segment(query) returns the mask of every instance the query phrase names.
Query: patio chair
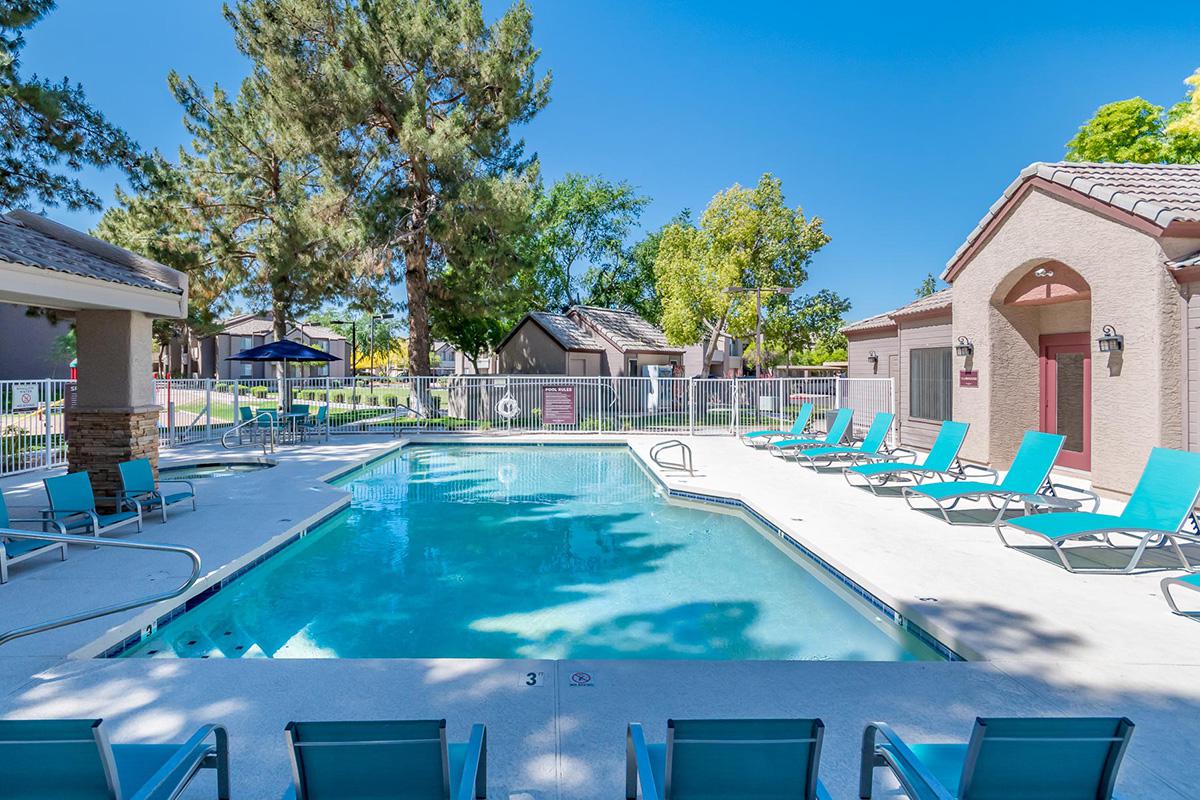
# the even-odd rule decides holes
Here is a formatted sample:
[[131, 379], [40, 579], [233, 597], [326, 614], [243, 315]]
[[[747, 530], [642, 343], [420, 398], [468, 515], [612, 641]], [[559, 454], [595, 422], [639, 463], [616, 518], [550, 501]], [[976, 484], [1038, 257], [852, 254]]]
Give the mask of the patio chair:
[[[150, 461], [146, 459], [137, 459], [117, 464], [123, 485], [122, 497], [136, 499], [144, 509], [149, 510], [160, 507], [163, 522], [167, 521], [167, 507], [181, 502], [190, 501], [193, 510], [197, 510], [194, 486], [191, 481], [181, 480], [156, 481]], [[164, 494], [162, 487], [169, 484], [179, 484], [188, 488]]]
[[756, 442], [760, 440], [765, 444], [769, 444], [772, 439], [780, 437], [798, 437], [802, 436], [811, 418], [814, 406], [812, 402], [805, 402], [801, 406], [793, 423], [789, 430], [757, 430], [742, 434], [741, 441], [748, 446], [756, 446]]
[[826, 435], [823, 439], [809, 438], [798, 438], [786, 439], [768, 444], [767, 448], [775, 455], [785, 457], [789, 451], [797, 451], [808, 448], [838, 445], [844, 437], [849, 427], [853, 417], [853, 409], [847, 408], [839, 408], [830, 424]]
[[647, 744], [642, 726], [636, 723], [629, 724], [627, 734], [626, 799], [633, 800], [640, 796], [646, 800], [670, 800], [674, 797], [703, 797], [709, 800], [753, 800], [757, 798], [796, 798], [800, 800], [828, 800], [829, 796], [818, 775], [824, 725], [819, 719], [721, 719], [717, 720], [668, 720], [666, 744]]
[[3, 529], [10, 528], [14, 522], [43, 522], [42, 518], [11, 518], [4, 497], [0, 492], [0, 584], [7, 583], [9, 566], [45, 554], [58, 550], [62, 561], [67, 559], [67, 543], [22, 539], [5, 538]]
[[[1042, 538], [1048, 543], [1067, 571], [1093, 573], [1129, 573], [1134, 571], [1148, 546], [1153, 544], [1164, 547], [1169, 544], [1185, 570], [1193, 572], [1196, 567], [1187, 560], [1178, 540], [1200, 545], [1200, 531], [1196, 527], [1193, 509], [1200, 498], [1200, 454], [1164, 448], [1154, 448], [1140, 479], [1122, 513], [1118, 515], [1078, 512], [1033, 515], [1007, 521], [1010, 527]], [[1065, 545], [1085, 539], [1102, 541], [1115, 549], [1132, 549], [1131, 557], [1124, 567], [1073, 567], [1068, 560]], [[1134, 548], [1116, 548], [1110, 539], [1116, 534], [1131, 537], [1138, 541]], [[997, 522], [996, 531], [1006, 548], [1010, 546]], [[1190, 532], [1183, 530], [1188, 523], [1194, 529]]]
[[872, 797], [874, 768], [887, 766], [911, 800], [990, 800], [994, 798], [1036, 798], [1040, 800], [1109, 800], [1135, 724], [1124, 718], [977, 718], [968, 743], [934, 744], [906, 744], [886, 723], [876, 722], [866, 727], [862, 743], [859, 796], [865, 800]]
[[1200, 617], [1200, 611], [1184, 611], [1180, 609], [1171, 593], [1172, 588], [1182, 588], [1200, 592], [1200, 574], [1191, 574], [1185, 576], [1164, 578], [1160, 583], [1160, 589], [1166, 602], [1173, 613], [1188, 617]]
[[[106, 498], [117, 504], [118, 511], [112, 513], [102, 514], [97, 511], [96, 501], [89, 475], [86, 470], [44, 479], [43, 483], [49, 502], [50, 519], [54, 520], [63, 531], [68, 533], [82, 529], [96, 537], [130, 524], [135, 524], [138, 532], [142, 531], [142, 512], [140, 502], [133, 498], [118, 497]], [[135, 510], [124, 510], [126, 504], [132, 504]]]
[[324, 798], [391, 797], [466, 800], [486, 797], [486, 728], [480, 724], [473, 725], [467, 743], [447, 744], [445, 720], [409, 721], [289, 722], [284, 731], [291, 761], [293, 784], [284, 795], [285, 800], [320, 800]]
[[[994, 525], [1002, 520], [1012, 499], [1035, 496], [1053, 488], [1048, 482], [1048, 476], [1064, 443], [1063, 435], [1031, 431], [1025, 433], [1020, 447], [1004, 479], [996, 484], [979, 481], [954, 481], [929, 483], [903, 487], [903, 495], [910, 508], [921, 510], [912, 504], [913, 497], [921, 496], [933, 501], [946, 523], [968, 525]], [[947, 515], [960, 501], [986, 499], [990, 507], [997, 511], [994, 519], [980, 522], [966, 521], [955, 522]]]
[[306, 403], [292, 403], [289, 409], [290, 413], [309, 415], [310, 411], [310, 406]]
[[216, 771], [216, 794], [219, 800], [230, 798], [227, 733], [221, 725], [204, 725], [185, 742], [172, 744], [110, 744], [100, 719], [70, 719], [65, 720], [0, 720], [0, 761], [3, 765], [3, 777], [0, 781], [0, 796], [14, 798], [173, 798], [181, 794], [200, 769], [211, 769]]
[[[996, 475], [993, 471], [971, 465], [962, 465], [957, 458], [968, 432], [969, 424], [947, 420], [943, 421], [933, 445], [921, 463], [901, 463], [894, 461], [873, 461], [869, 463], [857, 463], [843, 468], [843, 475], [852, 486], [864, 486], [870, 489], [874, 494], [878, 494], [878, 488], [897, 478], [906, 477], [918, 484], [925, 480], [936, 477], [945, 480], [962, 480], [968, 468], [979, 469], [984, 474]], [[851, 476], [861, 477], [866, 483], [855, 484]]]
[[317, 410], [315, 414], [303, 422], [301, 429], [302, 435], [306, 436], [310, 433], [318, 434], [326, 429], [328, 421], [328, 413], [329, 409], [327, 405], [321, 405]]
[[834, 462], [862, 458], [886, 457], [886, 441], [896, 416], [890, 412], [879, 412], [874, 417], [871, 425], [861, 443], [855, 446], [814, 447], [802, 450], [797, 453], [797, 462], [802, 458], [808, 463], [804, 464], [814, 469], [832, 466]]

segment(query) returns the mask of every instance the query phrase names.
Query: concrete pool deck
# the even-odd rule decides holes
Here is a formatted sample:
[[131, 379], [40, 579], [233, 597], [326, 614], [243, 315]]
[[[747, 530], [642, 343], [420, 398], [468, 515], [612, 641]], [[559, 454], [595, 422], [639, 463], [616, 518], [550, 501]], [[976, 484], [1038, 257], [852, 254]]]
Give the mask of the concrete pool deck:
[[[723, 437], [692, 437], [696, 476], [653, 468], [671, 489], [738, 498], [853, 579], [976, 662], [970, 663], [827, 663], [815, 662], [348, 660], [107, 660], [88, 658], [103, 635], [122, 636], [137, 614], [101, 620], [12, 642], [0, 650], [0, 717], [103, 716], [115, 741], [167, 741], [206, 721], [224, 722], [231, 728], [235, 797], [277, 797], [288, 778], [281, 728], [292, 718], [447, 717], [453, 739], [477, 721], [489, 726], [489, 789], [492, 797], [612, 798], [622, 791], [625, 723], [640, 720], [659, 738], [669, 716], [821, 716], [828, 727], [822, 772], [835, 797], [855, 797], [857, 743], [865, 723], [883, 718], [911, 737], [947, 740], [965, 737], [976, 714], [1117, 714], [1131, 717], [1138, 727], [1117, 789], [1126, 798], [1200, 797], [1200, 623], [1170, 615], [1157, 589], [1163, 573], [1129, 576], [1075, 576], [1025, 553], [1003, 549], [990, 528], [954, 528], [905, 507], [902, 501], [850, 488], [839, 475], [818, 475]], [[186, 544], [200, 550], [207, 571], [232, 565], [347, 502], [345, 494], [320, 478], [391, 450], [396, 439], [360, 436], [278, 452], [273, 470], [201, 482], [200, 511], [177, 511], [167, 526], [151, 520], [139, 539]], [[0, 587], [0, 627], [7, 628], [95, 604], [157, 591], [184, 576], [185, 560], [156, 554], [73, 548], [66, 564], [50, 558], [14, 566], [10, 583]], [[11, 505], [41, 505], [38, 474], [0, 480]], [[163, 452], [163, 464], [205, 460], [220, 449], [201, 445]], [[539, 437], [422, 436], [417, 440], [538, 441]], [[628, 438], [640, 457], [666, 435]], [[187, 796], [211, 796], [211, 779], [205, 777]], [[626, 441], [587, 435], [579, 441]]]

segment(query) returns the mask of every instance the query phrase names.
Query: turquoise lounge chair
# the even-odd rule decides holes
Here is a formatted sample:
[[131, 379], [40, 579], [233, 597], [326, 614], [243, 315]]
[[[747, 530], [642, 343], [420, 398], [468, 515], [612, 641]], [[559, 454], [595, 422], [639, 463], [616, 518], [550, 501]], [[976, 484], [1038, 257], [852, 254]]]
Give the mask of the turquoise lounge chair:
[[[130, 524], [135, 524], [138, 532], [142, 531], [142, 514], [140, 502], [136, 499], [120, 497], [110, 498], [122, 508], [114, 513], [102, 514], [97, 511], [96, 500], [88, 473], [81, 471], [42, 480], [49, 500], [50, 518], [58, 523], [60, 529], [68, 533], [81, 529], [97, 537], [108, 532]], [[133, 504], [134, 510], [123, 510], [123, 504]]]
[[797, 455], [797, 462], [802, 458], [807, 461], [807, 465], [815, 470], [819, 468], [832, 466], [835, 461], [859, 458], [875, 458], [884, 455], [883, 449], [895, 418], [895, 414], [888, 412], [881, 412], [876, 414], [869, 429], [861, 443], [856, 446], [813, 447], [799, 451]]
[[742, 434], [741, 441], [748, 446], [754, 446], [758, 440], [762, 440], [765, 444], [769, 444], [772, 439], [780, 437], [798, 437], [802, 436], [811, 418], [814, 406], [810, 401], [802, 404], [792, 425], [789, 430], [757, 430]]
[[[967, 468], [958, 461], [958, 456], [968, 431], [969, 424], [947, 420], [943, 422], [934, 443], [922, 463], [916, 464], [878, 461], [848, 466], [843, 469], [844, 478], [852, 485], [864, 485], [877, 495], [879, 487], [896, 478], [906, 477], [918, 484], [927, 479], [937, 477], [943, 480], [961, 480]], [[852, 476], [864, 478], [865, 484], [856, 484], [851, 480]], [[994, 471], [977, 468], [986, 474], [995, 475]]]
[[[1200, 531], [1196, 531], [1193, 509], [1200, 498], [1200, 454], [1163, 448], [1153, 448], [1140, 480], [1121, 514], [1113, 515], [1090, 512], [1075, 512], [1033, 515], [1007, 521], [1009, 527], [1042, 537], [1052, 548], [1067, 571], [1094, 573], [1129, 573], [1135, 570], [1148, 544], [1170, 545], [1185, 570], [1192, 572], [1196, 569], [1187, 559], [1177, 540], [1200, 545]], [[1076, 540], [1101, 538], [1111, 546], [1110, 536], [1125, 535], [1138, 540], [1125, 567], [1077, 568], [1070, 564], [1063, 546]], [[1011, 547], [997, 523], [997, 533], [1005, 546]], [[1183, 531], [1186, 523], [1193, 526], [1193, 532]]]
[[[147, 510], [157, 507], [161, 508], [162, 521], [167, 522], [167, 507], [181, 502], [190, 501], [193, 510], [197, 510], [194, 486], [191, 481], [181, 480], [155, 481], [152, 466], [148, 459], [137, 459], [118, 464], [123, 486], [122, 497], [135, 499]], [[167, 484], [181, 484], [188, 488], [164, 494], [162, 487]]]
[[[1048, 477], [1065, 441], [1063, 435], [1030, 431], [1025, 434], [1020, 447], [1005, 478], [997, 484], [974, 481], [958, 481], [931, 483], [904, 487], [903, 494], [910, 508], [918, 508], [912, 505], [912, 498], [919, 495], [932, 500], [948, 524], [994, 525], [1003, 519], [1010, 501], [1016, 498], [1041, 494], [1049, 486]], [[985, 498], [991, 507], [997, 511], [994, 519], [984, 522], [952, 522], [947, 511], [954, 509], [960, 500]], [[1003, 500], [999, 505], [995, 504], [997, 499]]]
[[845, 436], [853, 417], [853, 409], [847, 408], [840, 408], [837, 412], [829, 427], [827, 434], [823, 439], [807, 438], [798, 438], [786, 439], [768, 444], [768, 448], [775, 455], [786, 457], [787, 451], [798, 451], [806, 448], [819, 447], [830, 447], [838, 445]]
[[754, 800], [758, 798], [795, 798], [799, 800], [828, 800], [829, 796], [818, 775], [824, 725], [819, 719], [721, 719], [717, 720], [668, 720], [666, 744], [647, 744], [642, 726], [637, 723], [629, 724], [627, 735], [626, 799], [636, 800], [639, 796], [648, 800], [701, 797], [707, 800]]
[[79, 720], [0, 720], [0, 797], [18, 800], [41, 798], [60, 800], [91, 800], [96, 797], [117, 800], [166, 800], [180, 795], [200, 769], [216, 770], [217, 798], [227, 800], [230, 796], [227, 733], [221, 725], [207, 725], [200, 728], [185, 742], [176, 744], [110, 744], [99, 719]]
[[[29, 522], [42, 524], [43, 520], [39, 518], [25, 518], [19, 519], [10, 517], [3, 494], [0, 492], [0, 584], [7, 582], [9, 566], [56, 550], [60, 552], [61, 560], [67, 560], [67, 543], [42, 541], [20, 538], [5, 538], [4, 529], [11, 528], [14, 522]], [[60, 527], [59, 532], [66, 532]]]
[[486, 797], [486, 728], [478, 723], [471, 728], [468, 743], [447, 744], [444, 720], [411, 721], [291, 722], [286, 726], [285, 735], [291, 757], [293, 784], [284, 795], [285, 800], [323, 800], [327, 798], [374, 798], [393, 797], [411, 800], [469, 800]]
[[1188, 589], [1200, 592], [1200, 575], [1195, 574], [1185, 576], [1164, 578], [1160, 583], [1160, 589], [1172, 612], [1179, 615], [1189, 617], [1200, 617], [1200, 611], [1184, 611], [1180, 609], [1171, 593], [1172, 587]]
[[907, 744], [884, 723], [871, 723], [863, 734], [859, 795], [865, 800], [872, 797], [874, 768], [888, 767], [911, 800], [991, 800], [1029, 798], [1040, 800], [1109, 800], [1135, 724], [1124, 718], [981, 718], [976, 721], [968, 744]]

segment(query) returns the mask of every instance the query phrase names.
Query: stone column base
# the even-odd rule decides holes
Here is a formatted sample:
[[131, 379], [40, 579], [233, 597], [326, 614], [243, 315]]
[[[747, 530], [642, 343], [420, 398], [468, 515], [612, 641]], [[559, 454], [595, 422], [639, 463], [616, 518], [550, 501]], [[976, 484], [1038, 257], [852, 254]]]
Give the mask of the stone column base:
[[[65, 412], [68, 434], [68, 469], [72, 472], [85, 470], [89, 473], [95, 494], [99, 497], [115, 497], [122, 487], [118, 467], [119, 462], [148, 457], [157, 475], [159, 406], [128, 408], [70, 408]], [[112, 510], [113, 505], [102, 500], [97, 503], [103, 510]]]

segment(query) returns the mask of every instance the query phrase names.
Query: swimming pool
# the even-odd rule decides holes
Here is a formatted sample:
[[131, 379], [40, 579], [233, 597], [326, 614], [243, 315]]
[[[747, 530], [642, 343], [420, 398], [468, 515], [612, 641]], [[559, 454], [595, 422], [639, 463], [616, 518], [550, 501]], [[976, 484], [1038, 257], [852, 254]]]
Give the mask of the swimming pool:
[[352, 493], [352, 506], [168, 624], [125, 654], [132, 657], [418, 658], [438, 657], [555, 658], [918, 660], [938, 658], [934, 651], [753, 525], [740, 513], [670, 501], [626, 448], [570, 446], [411, 445], [338, 481]]
[[274, 463], [261, 460], [257, 461], [229, 462], [210, 462], [180, 465], [162, 466], [159, 470], [159, 476], [161, 480], [199, 480], [213, 478], [233, 477], [256, 472], [274, 467]]

